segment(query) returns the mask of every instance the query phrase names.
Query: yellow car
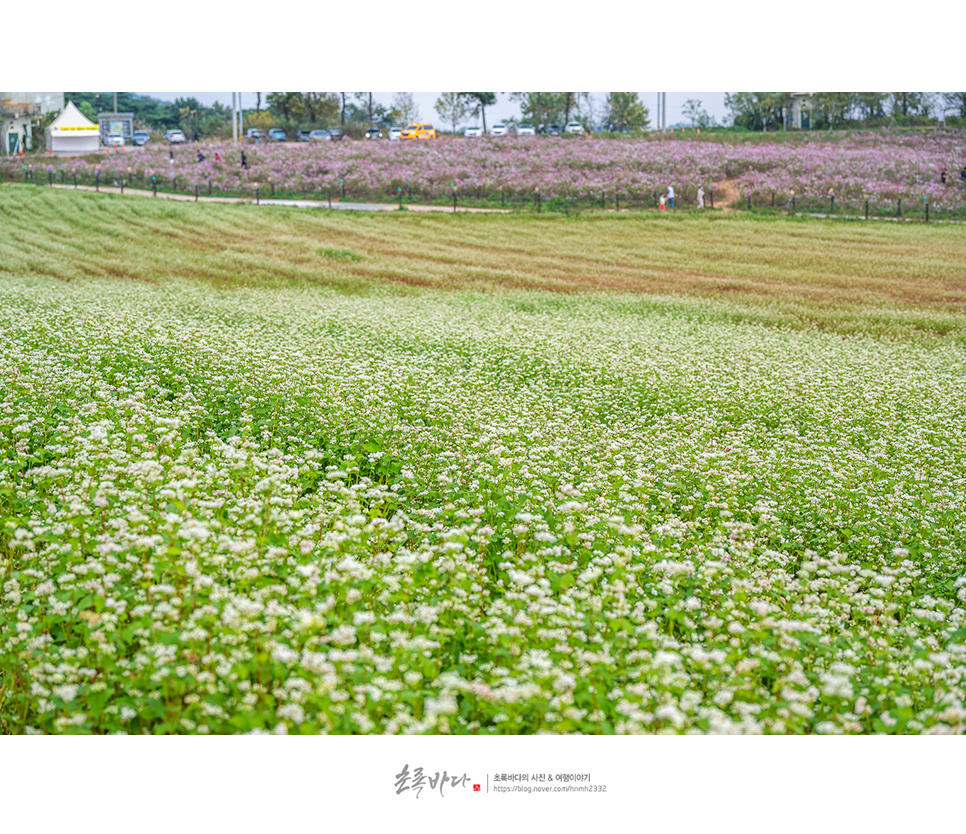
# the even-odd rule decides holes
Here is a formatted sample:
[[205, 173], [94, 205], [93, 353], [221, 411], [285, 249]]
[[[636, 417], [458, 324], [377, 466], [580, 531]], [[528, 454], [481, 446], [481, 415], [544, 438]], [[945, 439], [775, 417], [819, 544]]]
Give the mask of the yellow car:
[[432, 124], [422, 123], [410, 123], [402, 132], [401, 139], [405, 140], [410, 139], [415, 139], [419, 140], [428, 139], [437, 139], [435, 128]]

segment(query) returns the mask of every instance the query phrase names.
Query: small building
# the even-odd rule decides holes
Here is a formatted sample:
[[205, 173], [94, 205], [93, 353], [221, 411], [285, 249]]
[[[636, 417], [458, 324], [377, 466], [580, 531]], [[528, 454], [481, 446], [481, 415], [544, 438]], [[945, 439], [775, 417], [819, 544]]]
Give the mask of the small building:
[[107, 136], [114, 134], [118, 134], [123, 136], [127, 145], [133, 141], [133, 134], [134, 130], [133, 125], [134, 113], [98, 113], [98, 123], [100, 136], [103, 143], [107, 145]]
[[0, 155], [15, 154], [33, 149], [33, 130], [44, 115], [60, 111], [64, 105], [64, 94], [60, 92], [0, 92]]
[[61, 113], [47, 129], [47, 147], [54, 156], [72, 156], [98, 153], [100, 149], [100, 137], [98, 125], [87, 118], [69, 101]]
[[813, 92], [794, 92], [790, 93], [791, 103], [786, 115], [786, 123], [788, 128], [797, 129], [810, 129], [813, 109], [812, 97], [816, 94]]

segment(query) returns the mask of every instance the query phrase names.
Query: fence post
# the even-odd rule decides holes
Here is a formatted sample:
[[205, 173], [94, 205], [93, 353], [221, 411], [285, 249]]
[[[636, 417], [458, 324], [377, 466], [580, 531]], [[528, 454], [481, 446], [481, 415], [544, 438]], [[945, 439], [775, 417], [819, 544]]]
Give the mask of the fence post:
[[501, 185], [501, 208], [505, 208], [505, 192], [503, 187]]
[[343, 179], [340, 179], [341, 193], [343, 199], [346, 195], [346, 191]]
[[209, 175], [208, 180], [208, 196], [210, 197], [212, 194], [212, 183]]
[[708, 193], [710, 204], [710, 209], [712, 210], [714, 209], [714, 205], [713, 190], [709, 186]]
[[157, 182], [156, 175], [152, 175], [152, 186], [153, 196], [156, 197], [157, 195]]
[[869, 203], [867, 199], [865, 202], [865, 219], [868, 220], [869, 214]]
[[73, 172], [74, 187], [76, 190], [77, 186], [77, 179], [76, 170], [75, 172]]
[[901, 205], [901, 198], [897, 198], [897, 216], [902, 216]]
[[794, 194], [793, 193], [791, 205], [793, 210], [795, 209], [796, 205], [796, 198]]
[[772, 194], [771, 206], [774, 207], [775, 207], [775, 203], [776, 197], [774, 191]]
[[329, 189], [327, 192], [328, 206], [330, 210], [332, 208], [331, 199], [331, 192]]
[[260, 205], [259, 185], [257, 181], [254, 184], [255, 187], [256, 205]]
[[830, 212], [834, 212], [834, 195], [830, 195]]
[[751, 194], [749, 193], [747, 201], [747, 208], [751, 210], [752, 205], [751, 198]]
[[95, 187], [97, 192], [99, 192], [99, 178], [100, 174], [99, 170], [96, 170], [95, 175]]
[[124, 191], [125, 181], [123, 177], [123, 175], [120, 181], [120, 193], [123, 197]]
[[539, 191], [536, 191], [536, 196], [538, 214], [541, 210], [541, 196]]
[[61, 183], [63, 186], [65, 178], [65, 173], [62, 169], [60, 172]]
[[615, 199], [616, 211], [619, 212], [620, 210], [620, 196], [619, 192], [615, 194]]
[[928, 201], [925, 201], [925, 222], [929, 222], [929, 205]]
[[402, 209], [403, 205], [402, 196], [402, 191], [401, 187], [397, 187], [397, 193], [399, 201], [399, 209]]
[[48, 171], [48, 174], [49, 186], [52, 186], [52, 171]]
[[198, 200], [198, 196], [199, 188], [198, 190], [198, 185], [196, 182], [195, 189], [195, 202], [199, 201]]
[[275, 190], [275, 186], [274, 181], [270, 181], [271, 191], [271, 197], [274, 198]]

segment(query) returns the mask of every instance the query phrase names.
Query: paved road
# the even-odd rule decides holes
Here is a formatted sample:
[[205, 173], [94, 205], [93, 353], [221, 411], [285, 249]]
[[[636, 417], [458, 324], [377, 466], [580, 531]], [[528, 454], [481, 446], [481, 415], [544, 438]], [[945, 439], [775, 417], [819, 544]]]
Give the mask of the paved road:
[[281, 206], [304, 208], [330, 208], [334, 210], [383, 211], [397, 210], [398, 206], [394, 204], [362, 203], [346, 202], [333, 202], [330, 207], [329, 202], [323, 202], [299, 200], [261, 199], [258, 205]]

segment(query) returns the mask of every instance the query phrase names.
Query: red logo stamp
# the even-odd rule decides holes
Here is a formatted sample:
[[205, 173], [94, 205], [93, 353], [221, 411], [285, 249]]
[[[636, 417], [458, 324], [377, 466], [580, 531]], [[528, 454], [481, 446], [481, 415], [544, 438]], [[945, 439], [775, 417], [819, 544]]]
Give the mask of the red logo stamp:
[[478, 793], [481, 789], [481, 785], [479, 784], [474, 784], [473, 787], [473, 791]]

